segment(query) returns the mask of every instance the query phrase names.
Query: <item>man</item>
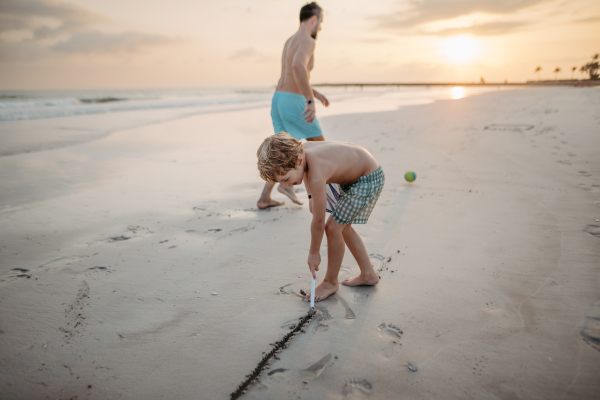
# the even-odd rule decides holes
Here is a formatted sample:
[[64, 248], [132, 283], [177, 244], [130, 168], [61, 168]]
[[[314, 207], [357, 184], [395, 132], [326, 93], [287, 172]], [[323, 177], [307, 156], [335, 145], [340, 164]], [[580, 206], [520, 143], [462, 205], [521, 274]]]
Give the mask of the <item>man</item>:
[[[320, 126], [315, 116], [315, 99], [319, 100], [325, 107], [329, 105], [327, 98], [309, 86], [310, 74], [314, 66], [314, 58], [315, 42], [323, 20], [323, 13], [321, 8], [315, 1], [302, 7], [300, 13], [300, 26], [297, 32], [285, 42], [282, 57], [282, 72], [272, 102], [271, 116], [275, 133], [285, 131], [298, 140], [305, 139], [309, 141], [325, 141]], [[259, 209], [283, 205], [284, 203], [271, 199], [271, 194], [274, 184], [267, 182], [257, 203]], [[284, 188], [280, 185], [277, 190], [287, 196], [296, 204], [303, 205], [297, 198], [293, 187]]]

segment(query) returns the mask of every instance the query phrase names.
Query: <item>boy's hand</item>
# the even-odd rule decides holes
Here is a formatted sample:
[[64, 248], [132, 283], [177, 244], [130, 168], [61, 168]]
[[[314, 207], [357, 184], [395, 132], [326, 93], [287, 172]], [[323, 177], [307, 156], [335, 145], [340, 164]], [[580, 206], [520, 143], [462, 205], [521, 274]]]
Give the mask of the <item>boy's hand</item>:
[[309, 269], [310, 269], [312, 275], [316, 280], [316, 276], [315, 271], [318, 271], [321, 260], [321, 257], [319, 253], [309, 253], [308, 260]]

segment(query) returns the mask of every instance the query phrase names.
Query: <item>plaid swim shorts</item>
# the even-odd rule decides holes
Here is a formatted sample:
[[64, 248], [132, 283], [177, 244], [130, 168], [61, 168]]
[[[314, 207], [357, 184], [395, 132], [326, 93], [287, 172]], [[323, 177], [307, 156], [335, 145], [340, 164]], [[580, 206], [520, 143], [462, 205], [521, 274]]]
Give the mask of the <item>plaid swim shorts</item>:
[[330, 204], [328, 195], [328, 206], [333, 206], [333, 211], [332, 215], [334, 220], [342, 225], [351, 224], [366, 224], [369, 217], [382, 191], [385, 181], [385, 174], [380, 166], [377, 170], [370, 174], [360, 177], [357, 181], [350, 185], [340, 185], [339, 199], [334, 204]]

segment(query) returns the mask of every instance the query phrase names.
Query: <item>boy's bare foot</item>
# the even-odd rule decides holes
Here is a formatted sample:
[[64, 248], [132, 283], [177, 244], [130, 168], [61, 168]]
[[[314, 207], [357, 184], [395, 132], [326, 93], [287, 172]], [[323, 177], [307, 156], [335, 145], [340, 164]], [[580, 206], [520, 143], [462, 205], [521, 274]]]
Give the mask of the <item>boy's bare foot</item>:
[[379, 276], [374, 271], [373, 274], [365, 276], [361, 274], [362, 275], [348, 278], [341, 283], [346, 286], [356, 286], [371, 285], [369, 286], [376, 285], [379, 281]]
[[293, 187], [287, 188], [283, 188], [280, 184], [277, 188], [278, 191], [283, 194], [290, 198], [293, 202], [299, 205], [302, 205], [303, 203], [299, 201], [299, 200], [296, 195], [294, 190]]
[[284, 202], [280, 202], [270, 199], [265, 201], [259, 200], [257, 203], [257, 207], [260, 209], [265, 209], [271, 207], [281, 206], [281, 205], [285, 204]]
[[[332, 284], [328, 282], [324, 281], [315, 288], [315, 302], [323, 301], [332, 294], [336, 293], [339, 288], [339, 283]], [[304, 298], [310, 302], [311, 294], [310, 290]]]

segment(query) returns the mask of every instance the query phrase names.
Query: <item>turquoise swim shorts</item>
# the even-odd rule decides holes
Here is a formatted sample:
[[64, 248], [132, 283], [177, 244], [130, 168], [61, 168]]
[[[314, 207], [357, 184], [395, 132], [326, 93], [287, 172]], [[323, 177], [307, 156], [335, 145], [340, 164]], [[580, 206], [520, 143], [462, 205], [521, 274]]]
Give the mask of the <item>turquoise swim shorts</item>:
[[306, 101], [304, 96], [293, 93], [275, 91], [272, 101], [271, 115], [275, 134], [284, 131], [288, 133], [297, 140], [320, 136], [323, 134], [317, 118], [310, 124], [304, 120], [304, 114]]

